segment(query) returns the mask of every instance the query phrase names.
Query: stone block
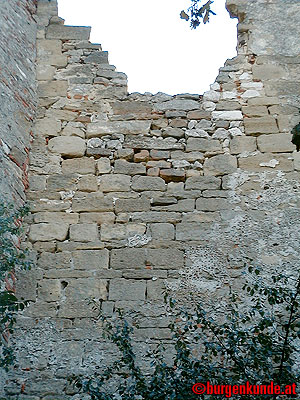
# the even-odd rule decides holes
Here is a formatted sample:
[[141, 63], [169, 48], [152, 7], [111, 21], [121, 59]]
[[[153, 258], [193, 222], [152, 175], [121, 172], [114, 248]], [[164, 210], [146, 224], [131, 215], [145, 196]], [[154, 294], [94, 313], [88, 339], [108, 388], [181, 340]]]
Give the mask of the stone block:
[[171, 157], [172, 161], [175, 160], [184, 160], [189, 162], [202, 161], [204, 160], [204, 154], [200, 152], [194, 151], [189, 152], [185, 152], [178, 150], [179, 151], [175, 151], [171, 152]]
[[180, 182], [185, 181], [185, 171], [174, 169], [161, 169], [160, 172], [160, 176], [166, 183], [173, 182]]
[[67, 81], [59, 80], [60, 81], [43, 82], [39, 82], [38, 87], [38, 96], [42, 98], [45, 97], [60, 97], [58, 96], [66, 97], [67, 93], [68, 85]]
[[68, 26], [56, 24], [51, 24], [47, 29], [46, 34], [46, 38], [49, 39], [73, 40], [89, 40], [91, 28], [90, 27], [72, 26]]
[[72, 256], [70, 252], [53, 253], [43, 252], [40, 256], [38, 260], [37, 264], [39, 268], [47, 270], [48, 269], [64, 269], [71, 268], [72, 264]]
[[76, 175], [67, 174], [69, 175], [54, 174], [56, 175], [50, 175], [47, 179], [47, 190], [50, 191], [63, 191], [76, 190], [78, 178]]
[[179, 143], [175, 138], [165, 138], [165, 139], [153, 137], [137, 137], [131, 136], [125, 138], [125, 148], [129, 147], [134, 149], [138, 149], [142, 148], [150, 150], [152, 149], [159, 150], [183, 150], [184, 146], [183, 143]]
[[205, 161], [204, 166], [204, 174], [207, 175], [219, 176], [227, 174], [230, 174], [235, 172], [237, 168], [237, 160], [235, 156], [225, 154], [221, 154], [210, 158]]
[[97, 212], [91, 212], [87, 213], [80, 213], [80, 223], [86, 223], [90, 224], [91, 223], [95, 223], [99, 225], [104, 224], [113, 224], [115, 220], [115, 214], [112, 212], [101, 212], [103, 213]]
[[55, 223], [41, 223], [39, 224], [35, 224], [31, 225], [29, 233], [29, 240], [33, 242], [39, 241], [43, 242], [44, 241], [50, 241], [57, 240], [62, 241], [66, 239], [68, 234], [69, 228], [69, 224]]
[[189, 139], [188, 137], [186, 151], [190, 151], [209, 152], [218, 152], [222, 150], [222, 147], [219, 141], [217, 140], [201, 138], [196, 138], [190, 137]]
[[[149, 102], [139, 101], [135, 100], [137, 101], [117, 101], [111, 104], [114, 114], [141, 119], [148, 119], [151, 114], [152, 110], [152, 106]], [[103, 73], [103, 69], [101, 73], [102, 75]], [[109, 76], [104, 76], [107, 77]], [[115, 76], [110, 76], [113, 77]]]
[[110, 281], [109, 294], [109, 300], [123, 300], [128, 301], [132, 300], [136, 301], [141, 300], [145, 300], [146, 288], [146, 281], [141, 281], [122, 279], [114, 279]]
[[109, 264], [109, 252], [106, 248], [102, 250], [80, 250], [72, 252], [74, 267], [77, 270], [96, 270], [107, 269]]
[[154, 161], [150, 160], [152, 161], [148, 161], [146, 165], [147, 169], [150, 168], [163, 168], [168, 169], [166, 168], [171, 168], [171, 163], [165, 160], [160, 160]]
[[114, 168], [114, 172], [118, 174], [135, 175], [139, 174], [141, 175], [145, 175], [146, 173], [146, 166], [140, 163], [131, 163], [127, 161], [122, 159], [119, 159], [115, 161]]
[[152, 224], [150, 225], [151, 235], [153, 239], [162, 240], [174, 240], [175, 234], [175, 229], [173, 224], [165, 223], [155, 223], [157, 224]]
[[167, 249], [160, 248], [158, 249], [147, 249], [147, 265], [155, 268], [168, 269], [176, 269], [184, 267], [184, 252], [175, 248]]
[[101, 225], [101, 241], [122, 240], [127, 239], [136, 235], [142, 235], [145, 233], [146, 229], [146, 225], [144, 224], [129, 223], [127, 224], [115, 224], [111, 225], [105, 224]]
[[[184, 199], [182, 200], [177, 200], [179, 201], [175, 204], [171, 204], [173, 205], [159, 207], [159, 209], [165, 211], [184, 212], [189, 212], [194, 210], [195, 204], [195, 200], [193, 199]], [[157, 208], [158, 207], [154, 208], [157, 209]]]
[[150, 156], [152, 160], [162, 160], [170, 158], [170, 153], [169, 151], [157, 150], [151, 150], [150, 152]]
[[158, 222], [175, 223], [180, 221], [181, 219], [181, 214], [176, 212], [163, 212], [152, 211], [148, 212], [136, 212], [131, 214], [132, 221], [135, 222], [144, 222], [149, 223], [154, 222], [152, 223]]
[[73, 125], [74, 124], [76, 124], [76, 122], [71, 124], [69, 124], [62, 130], [61, 135], [64, 136], [76, 136], [80, 137], [84, 139], [85, 137], [85, 131], [80, 128]]
[[87, 131], [87, 138], [100, 137], [106, 135], [117, 134], [144, 135], [149, 133], [151, 124], [151, 121], [103, 121], [99, 122], [95, 122], [88, 124]]
[[70, 240], [81, 242], [92, 242], [97, 240], [98, 238], [98, 228], [97, 224], [75, 224], [70, 226]]
[[79, 214], [75, 213], [57, 212], [38, 212], [33, 215], [34, 217], [34, 222], [37, 223], [50, 223], [52, 222], [57, 223], [74, 224], [78, 223], [79, 219]]
[[158, 167], [155, 167], [147, 169], [147, 175], [150, 176], [158, 177], [160, 172], [160, 169]]
[[293, 170], [293, 162], [291, 158], [291, 154], [279, 154], [266, 153], [262, 154], [251, 156], [244, 158], [239, 158], [238, 162], [241, 169], [251, 171], [257, 171], [257, 172], [266, 170], [280, 170], [288, 172]]
[[248, 105], [251, 106], [269, 106], [276, 105], [280, 104], [280, 101], [278, 97], [273, 97], [269, 96], [271, 97], [264, 97], [250, 98], [248, 101]]
[[40, 278], [39, 273], [38, 274], [36, 270], [33, 270], [29, 271], [18, 271], [17, 275], [16, 286], [16, 296], [19, 300], [24, 299], [34, 301], [36, 301], [37, 281], [38, 283], [37, 278]]
[[102, 198], [96, 198], [83, 197], [85, 198], [81, 198], [73, 199], [72, 208], [73, 212], [102, 212], [113, 211], [113, 201], [112, 199]]
[[231, 206], [230, 205], [226, 199], [212, 198], [198, 198], [196, 202], [196, 209], [199, 211], [207, 211], [212, 212], [227, 209]]
[[65, 291], [66, 300], [75, 302], [88, 299], [89, 300], [93, 299], [100, 300], [106, 300], [108, 295], [107, 290], [107, 280], [102, 279], [98, 279], [94, 277], [90, 278], [86, 278], [72, 279], [67, 280], [67, 285]]
[[239, 120], [243, 120], [243, 116], [241, 111], [237, 110], [239, 111], [213, 111], [212, 114], [212, 119], [217, 120], [232, 121]]
[[102, 175], [100, 178], [100, 185], [99, 189], [104, 192], [119, 192], [130, 191], [130, 188], [131, 178], [129, 175], [117, 174], [113, 174], [109, 175]]
[[109, 64], [108, 59], [108, 52], [106, 51], [95, 51], [97, 52], [93, 52], [88, 56], [84, 59], [84, 63], [103, 64]]
[[85, 157], [81, 158], [77, 158], [64, 160], [62, 162], [62, 170], [63, 174], [77, 173], [82, 175], [89, 174], [95, 174], [95, 162], [93, 158]]
[[296, 171], [300, 171], [300, 153], [295, 151], [293, 152], [294, 164], [294, 168]]
[[183, 129], [177, 128], [167, 127], [167, 128], [163, 130], [162, 136], [165, 137], [173, 137], [177, 139], [183, 138], [185, 133]]
[[[187, 118], [191, 120], [197, 120], [206, 119], [210, 119], [211, 117], [211, 113], [208, 111], [198, 110], [194, 110], [196, 111], [189, 111], [187, 114]], [[185, 116], [184, 114], [183, 117]]]
[[37, 75], [37, 80], [40, 81], [52, 81], [56, 70], [54, 66], [48, 65], [39, 65], [38, 64], [36, 73]]
[[79, 191], [86, 192], [96, 192], [98, 189], [98, 182], [97, 178], [93, 175], [86, 175], [82, 177], [79, 180], [77, 187]]
[[166, 190], [166, 186], [165, 182], [162, 178], [158, 177], [145, 176], [134, 176], [132, 182], [132, 189], [139, 192], [142, 191], [164, 191]]
[[37, 120], [34, 127], [34, 132], [36, 136], [40, 136], [44, 137], [48, 136], [52, 137], [53, 136], [57, 136], [58, 134], [61, 130], [61, 122], [50, 118], [43, 118]]
[[240, 136], [235, 136], [230, 142], [230, 150], [231, 154], [235, 154], [233, 155], [240, 154], [246, 152], [253, 152], [257, 150], [256, 143], [256, 138], [254, 137]]
[[207, 240], [208, 236], [208, 229], [209, 227], [207, 222], [199, 222], [197, 223], [180, 223], [176, 225], [176, 240], [183, 241], [188, 241]]
[[211, 176], [194, 176], [196, 177], [191, 177], [186, 180], [185, 189], [188, 190], [197, 190], [216, 189], [220, 189], [221, 187], [221, 179]]
[[37, 47], [37, 57], [41, 58], [45, 55], [53, 54], [60, 55], [62, 54], [62, 41], [60, 40], [56, 40], [38, 39], [36, 43]]
[[62, 155], [62, 156], [73, 157], [80, 157], [84, 156], [86, 148], [86, 144], [84, 139], [77, 137], [67, 137], [59, 136], [61, 137], [56, 137], [49, 140], [48, 145], [49, 150], [54, 153], [58, 153]]
[[147, 281], [147, 300], [160, 300], [163, 302], [164, 297], [167, 287], [165, 281], [161, 279], [159, 279], [154, 281], [152, 280]]
[[242, 107], [242, 110], [245, 117], [260, 117], [268, 115], [268, 111], [267, 106], [257, 106], [254, 105], [250, 106], [246, 106]]
[[189, 111], [199, 109], [200, 109], [200, 103], [194, 100], [182, 99], [172, 99], [174, 100], [170, 100], [160, 103], [155, 103], [154, 108], [155, 111], [163, 111], [172, 110]]
[[292, 136], [293, 135], [289, 134], [281, 133], [283, 134], [262, 135], [257, 138], [258, 149], [263, 153], [280, 153], [293, 152], [295, 149], [295, 145], [291, 142]]
[[43, 281], [39, 282], [38, 287], [38, 299], [44, 301], [49, 302], [56, 301], [60, 300], [61, 294], [61, 285], [60, 281], [52, 279], [44, 279]]
[[253, 65], [252, 69], [253, 75], [253, 79], [258, 80], [264, 81], [267, 80], [275, 80], [279, 79], [283, 77], [285, 73], [284, 69], [281, 66], [277, 65], [270, 64], [267, 64], [263, 65]]
[[111, 254], [110, 267], [114, 269], [141, 269], [145, 268], [146, 262], [146, 254], [144, 248], [125, 248], [123, 249], [115, 249], [111, 250]]
[[115, 203], [115, 207], [116, 213], [126, 212], [130, 212], [149, 211], [150, 209], [150, 199], [146, 199], [142, 198], [144, 199], [117, 199]]
[[111, 165], [110, 160], [109, 158], [101, 157], [97, 162], [97, 170], [98, 174], [106, 174], [110, 172], [111, 170]]
[[245, 118], [244, 121], [245, 131], [246, 135], [253, 135], [257, 136], [261, 134], [277, 133], [279, 132], [275, 118], [270, 116], [264, 116], [266, 117]]

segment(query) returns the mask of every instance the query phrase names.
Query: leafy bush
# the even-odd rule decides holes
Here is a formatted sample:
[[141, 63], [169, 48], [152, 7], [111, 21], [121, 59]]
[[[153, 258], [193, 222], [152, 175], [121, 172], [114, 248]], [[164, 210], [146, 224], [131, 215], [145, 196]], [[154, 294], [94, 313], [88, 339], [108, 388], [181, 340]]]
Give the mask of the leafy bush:
[[16, 312], [23, 309], [27, 303], [26, 301], [20, 301], [16, 298], [13, 285], [10, 284], [10, 280], [15, 281], [14, 272], [15, 268], [30, 269], [30, 263], [27, 258], [27, 252], [19, 248], [19, 237], [21, 233], [21, 223], [22, 219], [28, 212], [28, 208], [25, 206], [16, 210], [13, 205], [6, 205], [3, 201], [0, 204], [0, 289], [0, 332], [1, 336], [0, 345], [0, 367], [7, 369], [14, 361], [14, 357], [12, 349], [9, 345], [8, 339], [14, 328]]
[[[132, 340], [133, 326], [129, 325], [124, 316], [120, 311], [117, 320], [103, 318], [106, 338], [116, 345], [120, 352], [120, 359], [102, 372], [90, 377], [75, 377], [71, 379], [82, 392], [90, 394], [92, 400], [136, 400], [186, 400], [213, 397], [193, 394], [191, 388], [197, 382], [225, 385], [247, 384], [268, 384], [272, 381], [281, 385], [299, 384], [299, 371], [296, 367], [295, 355], [299, 349], [299, 309], [300, 279], [280, 274], [271, 277], [271, 284], [267, 284], [260, 276], [260, 270], [249, 267], [250, 277], [244, 287], [243, 298], [229, 291], [227, 313], [221, 315], [209, 313], [204, 305], [198, 304], [188, 311], [167, 296], [169, 310], [172, 314], [173, 322], [169, 325], [173, 336], [174, 355], [171, 363], [166, 363], [165, 350], [162, 344], [148, 354], [150, 371], [143, 371], [137, 365], [137, 357], [133, 349]], [[252, 397], [240, 395], [241, 399], [249, 399]], [[255, 396], [258, 400], [269, 396]]]

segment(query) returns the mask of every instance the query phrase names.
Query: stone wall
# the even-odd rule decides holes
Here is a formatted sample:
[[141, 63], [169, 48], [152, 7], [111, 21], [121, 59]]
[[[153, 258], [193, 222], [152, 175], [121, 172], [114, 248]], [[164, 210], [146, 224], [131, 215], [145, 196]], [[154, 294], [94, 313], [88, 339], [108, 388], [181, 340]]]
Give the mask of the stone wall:
[[20, 318], [16, 343], [19, 365], [6, 389], [8, 398], [27, 400], [79, 398], [65, 380], [70, 374], [89, 374], [114, 357], [111, 345], [102, 340], [101, 327], [95, 318], [97, 314], [90, 299], [98, 301], [104, 314], [111, 316], [116, 307], [136, 310], [140, 326], [135, 332], [135, 345], [140, 354], [146, 351], [149, 342], [169, 341], [168, 317], [163, 306], [163, 289], [167, 283], [176, 291], [193, 290], [197, 295], [215, 302], [215, 309], [223, 309], [223, 293], [231, 285], [239, 290], [243, 282], [244, 262], [262, 266], [267, 274], [272, 270], [289, 270], [292, 275], [299, 267], [299, 179], [300, 159], [291, 140], [290, 130], [299, 120], [299, 54], [298, 47], [299, 28], [293, 16], [298, 15], [300, 6], [296, 1], [245, 0], [228, 0], [227, 5], [232, 15], [239, 17], [237, 57], [226, 61], [210, 91], [202, 95], [186, 94], [171, 96], [161, 93], [154, 95], [128, 94], [126, 76], [109, 64], [107, 52], [89, 41], [89, 28], [64, 26], [57, 16], [56, 1], [40, 1], [38, 9], [37, 71], [39, 107], [31, 153], [28, 197], [31, 207], [29, 241], [38, 266], [18, 282], [19, 295], [34, 301]]
[[35, 55], [36, 25], [33, 16], [35, 9], [34, 0], [10, 1], [0, 1], [0, 31], [1, 35], [0, 52], [0, 90], [1, 94], [0, 135], [0, 192], [1, 200], [8, 202], [16, 202], [20, 205], [25, 199], [25, 190], [28, 186], [27, 170], [28, 166], [28, 155], [30, 144], [30, 137], [36, 104]]

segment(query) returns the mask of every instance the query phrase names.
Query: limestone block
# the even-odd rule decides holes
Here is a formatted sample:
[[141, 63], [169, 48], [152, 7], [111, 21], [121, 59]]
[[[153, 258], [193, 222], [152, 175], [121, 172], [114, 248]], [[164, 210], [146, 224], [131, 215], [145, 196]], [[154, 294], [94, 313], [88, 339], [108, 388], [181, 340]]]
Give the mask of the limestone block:
[[135, 175], [139, 174], [141, 175], [145, 175], [146, 173], [146, 166], [140, 163], [131, 163], [127, 161], [122, 159], [119, 159], [115, 161], [114, 168], [114, 172], [118, 174]]
[[279, 133], [275, 118], [270, 116], [264, 116], [266, 117], [245, 118], [244, 121], [246, 135], [256, 135], [272, 133]]
[[141, 248], [126, 248], [122, 249], [115, 249], [111, 250], [111, 256], [110, 267], [114, 269], [141, 269], [145, 268], [146, 262], [146, 256], [145, 249]]
[[267, 106], [262, 105], [260, 106], [251, 105], [253, 106], [248, 105], [250, 106], [246, 106], [242, 107], [242, 109], [244, 116], [249, 117], [259, 117], [268, 115], [268, 111]]
[[42, 39], [38, 39], [37, 42], [37, 57], [41, 58], [45, 55], [53, 54], [60, 55], [62, 54], [62, 41], [60, 40], [52, 40]]
[[[135, 118], [142, 118], [140, 119], [148, 118], [152, 111], [152, 106], [150, 103], [142, 101], [117, 101], [111, 104], [113, 111], [114, 114], [120, 115], [131, 116]], [[101, 76], [104, 76], [102, 75], [104, 70], [101, 70]], [[110, 76], [105, 76], [105, 77], [110, 78]]]
[[185, 149], [183, 143], [179, 143], [175, 138], [166, 138], [164, 139], [152, 137], [137, 137], [131, 136], [125, 138], [125, 147], [129, 147], [134, 149], [138, 149], [142, 148], [152, 150], [150, 149], [161, 150], [177, 150], [177, 149], [181, 150]]
[[223, 120], [227, 121], [242, 120], [243, 118], [243, 116], [241, 111], [213, 111], [212, 114], [212, 118], [216, 120]]
[[226, 199], [212, 198], [198, 198], [196, 202], [196, 209], [200, 211], [209, 211], [211, 212], [218, 211], [229, 208], [231, 206], [230, 205]]
[[98, 182], [97, 178], [93, 175], [86, 175], [82, 177], [79, 180], [77, 187], [79, 191], [86, 192], [94, 192], [98, 190]]
[[171, 169], [171, 168], [169, 169], [161, 169], [160, 172], [160, 176], [166, 183], [173, 182], [178, 182], [185, 181], [185, 171], [175, 169]]
[[188, 212], [193, 211], [195, 206], [195, 202], [194, 199], [184, 199], [182, 200], [177, 200], [179, 201], [175, 204], [171, 204], [173, 205], [159, 207], [160, 210], [168, 211], [183, 212]]
[[134, 158], [133, 156], [134, 162], [147, 162], [149, 159], [149, 151], [147, 150], [142, 150], [138, 153], [134, 154]]
[[216, 105], [216, 110], [221, 111], [234, 111], [242, 109], [240, 103], [234, 100], [220, 100]]
[[38, 81], [51, 81], [53, 78], [56, 70], [54, 66], [48, 65], [43, 65], [41, 64], [37, 66], [36, 76]]
[[71, 122], [62, 130], [61, 135], [66, 136], [76, 136], [80, 137], [84, 139], [85, 137], [85, 132], [81, 129], [78, 127], [74, 126], [76, 123], [77, 122], [73, 123]]
[[34, 131], [35, 137], [38, 136], [57, 136], [58, 134], [61, 130], [61, 122], [54, 119], [48, 118], [43, 118], [37, 120], [34, 127]]
[[62, 241], [66, 239], [68, 234], [69, 226], [68, 224], [56, 223], [41, 223], [39, 224], [35, 224], [31, 225], [29, 235], [29, 240], [33, 242], [40, 241], [50, 241], [57, 240]]
[[68, 85], [67, 81], [60, 80], [60, 81], [43, 82], [39, 82], [38, 87], [38, 96], [43, 98], [44, 97], [60, 97], [58, 96], [66, 97], [67, 93]]
[[279, 98], [269, 96], [271, 97], [262, 97], [250, 99], [248, 101], [248, 105], [251, 106], [269, 106], [281, 104]]
[[244, 152], [252, 152], [256, 151], [256, 138], [254, 137], [240, 136], [235, 136], [230, 142], [230, 150], [231, 154], [235, 154], [234, 155], [243, 153]]
[[176, 240], [185, 241], [203, 240], [207, 240], [209, 226], [207, 222], [198, 222], [196, 223], [181, 223], [176, 225]]
[[38, 287], [38, 299], [48, 302], [61, 300], [60, 299], [61, 295], [61, 284], [59, 280], [49, 279], [44, 279], [43, 281], [39, 282]]
[[162, 135], [164, 137], [173, 137], [179, 139], [184, 137], [184, 130], [183, 130], [179, 128], [175, 128], [169, 127], [165, 129], [164, 128]]
[[78, 137], [65, 137], [61, 136], [59, 137], [53, 138], [49, 140], [48, 145], [49, 150], [54, 153], [58, 153], [62, 155], [62, 156], [75, 157], [80, 157], [84, 156], [86, 148], [86, 144], [84, 140]]
[[101, 121], [99, 122], [95, 122], [88, 124], [87, 129], [87, 138], [100, 137], [105, 135], [116, 134], [128, 134], [133, 135], [146, 134], [150, 132], [151, 121], [113, 121], [111, 122]]
[[263, 153], [280, 153], [293, 152], [295, 149], [295, 145], [291, 142], [292, 136], [291, 134], [286, 134], [282, 134], [262, 135], [257, 138], [258, 149]]
[[72, 208], [74, 212], [102, 212], [113, 211], [113, 201], [112, 199], [102, 198], [76, 198], [78, 199], [73, 199]]
[[213, 176], [198, 176], [194, 177], [191, 177], [186, 180], [185, 189], [188, 190], [197, 190], [216, 189], [220, 189], [221, 187], [221, 179], [217, 178]]
[[[206, 119], [210, 119], [211, 115], [212, 114], [208, 111], [198, 110], [194, 110], [196, 111], [189, 111], [187, 114], [187, 118], [191, 120], [197, 120]], [[185, 116], [184, 114], [183, 117]]]
[[142, 235], [145, 233], [146, 229], [146, 225], [144, 224], [129, 223], [127, 224], [116, 224], [112, 225], [104, 224], [101, 225], [101, 240], [103, 241], [118, 240], [122, 240], [127, 239], [136, 235]]
[[148, 191], [146, 190], [153, 191], [164, 191], [166, 190], [166, 186], [165, 182], [162, 178], [158, 177], [146, 176], [147, 177], [141, 176], [134, 176], [132, 182], [132, 189], [139, 192], [140, 191]]
[[176, 151], [172, 151], [171, 153], [171, 157], [169, 157], [173, 160], [185, 160], [189, 162], [202, 161], [204, 160], [204, 154], [201, 152], [193, 151], [189, 152], [185, 152], [178, 150]]
[[70, 26], [61, 25], [57, 24], [51, 24], [47, 29], [46, 34], [46, 38], [49, 39], [73, 40], [89, 40], [90, 33], [91, 29], [90, 27]]
[[110, 159], [105, 157], [101, 157], [97, 162], [97, 168], [98, 174], [106, 174], [110, 172], [111, 170], [111, 166]]
[[141, 281], [122, 279], [114, 279], [110, 281], [109, 294], [109, 300], [123, 300], [128, 301], [132, 300], [136, 301], [145, 299], [146, 287], [146, 281]]
[[62, 162], [62, 170], [63, 174], [77, 173], [82, 175], [87, 174], [94, 174], [95, 172], [95, 162], [93, 158], [85, 157], [81, 158], [77, 158], [64, 160]]
[[[151, 159], [154, 160], [162, 160], [170, 158], [170, 153], [169, 151], [157, 150], [151, 150], [150, 153]], [[146, 161], [148, 160], [143, 160]]]
[[222, 150], [222, 147], [219, 141], [217, 140], [201, 138], [196, 138], [190, 137], [192, 138], [188, 138], [187, 143], [186, 151], [190, 151], [211, 152], [217, 152]]
[[67, 281], [68, 284], [65, 290], [65, 295], [68, 302], [70, 300], [75, 302], [77, 301], [89, 299], [94, 299], [107, 300], [107, 280], [102, 279], [98, 279], [94, 277], [91, 278], [87, 278], [71, 279]]
[[171, 163], [165, 160], [161, 160], [157, 161], [148, 161], [146, 165], [147, 169], [150, 168], [171, 168]]
[[95, 223], [99, 225], [104, 224], [113, 224], [115, 220], [115, 214], [112, 212], [91, 212], [87, 213], [80, 213], [80, 223]]
[[281, 66], [277, 65], [270, 64], [266, 64], [264, 65], [253, 65], [252, 69], [253, 75], [253, 79], [265, 81], [266, 80], [275, 80], [279, 79], [283, 77], [285, 73], [284, 69]]
[[115, 207], [116, 213], [126, 212], [130, 212], [149, 211], [150, 209], [150, 199], [141, 199], [137, 198], [139, 199], [117, 199], [115, 203]]
[[203, 100], [206, 101], [214, 102], [218, 102], [220, 98], [220, 93], [213, 90], [212, 90], [205, 92], [203, 95]]
[[194, 100], [180, 99], [172, 99], [174, 100], [169, 100], [162, 103], [156, 103], [154, 107], [155, 112], [156, 111], [162, 111], [173, 110], [188, 111], [195, 110], [200, 108], [200, 103]]
[[163, 301], [165, 292], [167, 287], [165, 281], [161, 279], [160, 279], [153, 281], [151, 280], [147, 281], [147, 300], [159, 300]]
[[210, 158], [205, 161], [204, 166], [204, 174], [207, 175], [219, 176], [232, 173], [236, 171], [237, 167], [237, 161], [236, 157], [229, 155], [225, 154], [221, 154]]
[[97, 224], [75, 224], [70, 226], [70, 240], [82, 242], [92, 242], [97, 240], [98, 238], [98, 228]]
[[77, 113], [72, 111], [66, 110], [49, 109], [48, 111], [47, 109], [46, 115], [47, 117], [52, 118], [58, 120], [66, 121], [71, 122], [75, 120], [78, 116], [78, 114]]
[[100, 185], [99, 189], [104, 192], [117, 192], [130, 191], [130, 186], [131, 178], [129, 175], [117, 174], [113, 174], [109, 175], [102, 175], [100, 178]]
[[[132, 161], [134, 155], [134, 151], [131, 149], [125, 149], [121, 148], [123, 149], [118, 149], [117, 154], [118, 158], [125, 159], [128, 161]], [[143, 161], [145, 160], [140, 160]]]
[[72, 254], [74, 266], [75, 270], [94, 270], [107, 269], [109, 262], [109, 252], [106, 248], [102, 250], [81, 250], [73, 251]]
[[175, 229], [173, 224], [165, 223], [155, 223], [157, 224], [152, 224], [150, 225], [151, 235], [153, 239], [162, 240], [174, 240], [175, 234]]
[[155, 268], [170, 269], [174, 269], [183, 268], [184, 264], [184, 252], [175, 248], [171, 249], [165, 249], [159, 248], [161, 249], [147, 249], [147, 264], [148, 264]]
[[176, 223], [180, 221], [181, 221], [181, 214], [176, 212], [163, 212], [152, 211], [148, 212], [138, 212], [131, 214], [132, 220], [134, 222], [142, 222], [149, 223], [153, 222], [153, 223], [157, 222]]
[[283, 132], [290, 133], [293, 126], [291, 124], [290, 119], [288, 115], [278, 115], [277, 120], [280, 133], [281, 132]]
[[147, 169], [147, 175], [150, 176], [158, 177], [159, 175], [160, 169], [158, 167], [155, 167]]
[[88, 56], [84, 59], [84, 63], [104, 64], [109, 64], [108, 59], [108, 52], [106, 51], [95, 51], [97, 52], [93, 52]]
[[253, 171], [273, 170], [292, 171], [293, 169], [293, 162], [291, 158], [291, 154], [281, 154], [263, 153], [265, 154], [260, 154], [243, 158], [239, 158], [238, 162], [239, 164], [239, 168], [246, 170]]
[[34, 214], [34, 222], [37, 223], [49, 223], [53, 222], [58, 223], [75, 224], [78, 223], [79, 219], [79, 214], [75, 213], [57, 212], [39, 212]]
[[64, 175], [60, 174], [56, 174], [54, 175], [50, 175], [47, 179], [47, 190], [52, 191], [63, 191], [76, 190], [76, 186], [78, 179], [77, 175], [72, 174]]
[[40, 280], [42, 276], [41, 277], [40, 271], [33, 270], [29, 271], [18, 271], [16, 283], [16, 296], [20, 301], [22, 298], [27, 300], [36, 301], [37, 287], [38, 280]]

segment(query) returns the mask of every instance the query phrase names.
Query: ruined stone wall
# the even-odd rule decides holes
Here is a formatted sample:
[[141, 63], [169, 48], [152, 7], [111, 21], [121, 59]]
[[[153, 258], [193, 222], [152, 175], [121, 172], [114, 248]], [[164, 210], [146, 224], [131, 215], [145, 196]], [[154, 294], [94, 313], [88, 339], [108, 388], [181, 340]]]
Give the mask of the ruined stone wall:
[[104, 314], [111, 315], [117, 306], [139, 312], [139, 327], [135, 332], [135, 347], [142, 356], [150, 342], [169, 341], [168, 317], [163, 307], [163, 290], [167, 282], [175, 290], [193, 290], [197, 295], [215, 302], [215, 309], [222, 309], [224, 293], [230, 284], [239, 290], [242, 283], [245, 262], [260, 266], [268, 273], [272, 270], [288, 270], [292, 274], [299, 269], [299, 179], [300, 159], [291, 140], [290, 130], [299, 120], [299, 98], [297, 88], [299, 80], [299, 27], [294, 16], [299, 14], [300, 4], [295, 1], [227, 0], [229, 11], [239, 18], [237, 57], [226, 61], [210, 91], [202, 95], [186, 94], [171, 96], [161, 93], [154, 95], [128, 94], [126, 76], [109, 64], [107, 52], [89, 42], [89, 27], [65, 27], [57, 16], [56, 1], [40, 1], [38, 11], [37, 70], [39, 106], [30, 159], [30, 184], [27, 195], [32, 211], [29, 233], [29, 241], [38, 266], [18, 282], [19, 295], [34, 301], [20, 317], [16, 343], [20, 370], [14, 370], [5, 389], [8, 398], [25, 400], [56, 399], [79, 399], [65, 381], [70, 374], [89, 374], [114, 358], [112, 346], [102, 339], [101, 325], [93, 318], [98, 314], [89, 299], [97, 299]]
[[0, 110], [0, 192], [1, 200], [8, 202], [16, 202], [20, 205], [25, 199], [25, 190], [28, 186], [27, 171], [28, 165], [28, 155], [30, 144], [30, 133], [34, 116], [36, 99], [35, 60], [36, 25], [33, 16], [35, 9], [34, 0], [10, 1], [0, 1], [0, 31], [1, 35], [0, 52]]

